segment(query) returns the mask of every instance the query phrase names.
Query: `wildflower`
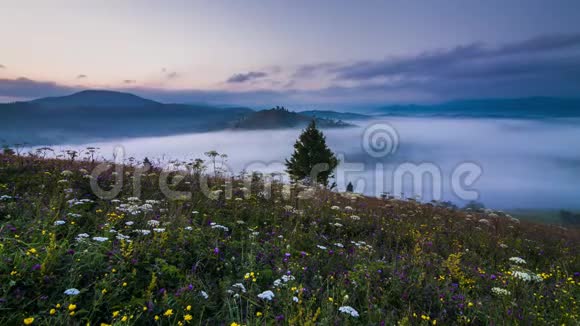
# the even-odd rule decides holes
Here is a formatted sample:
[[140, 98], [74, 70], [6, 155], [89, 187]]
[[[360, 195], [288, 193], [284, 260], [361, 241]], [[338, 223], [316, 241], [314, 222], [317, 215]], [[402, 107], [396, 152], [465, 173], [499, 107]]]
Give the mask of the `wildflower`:
[[169, 317], [173, 315], [173, 311], [172, 309], [168, 309], [164, 314], [165, 317]]
[[332, 205], [331, 210], [340, 210], [340, 207], [338, 206], [333, 206]]
[[230, 231], [229, 230], [229, 228], [225, 226], [217, 224], [214, 222], [213, 222], [210, 224], [212, 229], [220, 229], [226, 232]]
[[54, 222], [54, 225], [57, 226], [64, 225], [66, 222], [62, 220], [58, 220]]
[[493, 287], [491, 290], [494, 295], [501, 296], [508, 296], [512, 293], [511, 292], [505, 289], [497, 287]]
[[25, 318], [23, 321], [25, 325], [31, 325], [34, 321], [34, 317], [27, 317], [29, 318]]
[[186, 311], [190, 311], [192, 309], [191, 305], [188, 305], [185, 309]]
[[122, 322], [126, 322], [128, 319], [129, 318], [125, 315], [126, 316], [123, 316], [121, 320]]
[[509, 258], [509, 261], [513, 262], [513, 263], [522, 265], [526, 264], [526, 261], [523, 259], [519, 257], [513, 257]]
[[317, 245], [317, 249], [318, 248], [322, 250], [326, 250], [328, 248], [326, 247], [321, 245]]
[[526, 272], [520, 271], [513, 271], [512, 274], [513, 277], [527, 282], [534, 281], [534, 282], [538, 282], [542, 281], [542, 278], [539, 276], [535, 274], [530, 274]]
[[236, 322], [233, 322], [229, 325], [232, 326], [242, 326]]
[[294, 303], [295, 302], [298, 303], [299, 302], [299, 298], [295, 296], [294, 295], [292, 299]]
[[162, 233], [165, 232], [166, 229], [164, 228], [154, 228], [153, 231], [158, 233]]
[[95, 241], [100, 242], [104, 242], [109, 240], [108, 238], [104, 237], [93, 237], [92, 239]]
[[209, 297], [207, 293], [208, 292], [202, 291], [200, 291], [200, 295], [205, 299], [207, 300]]
[[50, 308], [49, 314], [52, 315], [56, 314], [56, 309], [52, 308], [51, 310]]
[[337, 309], [341, 312], [349, 315], [356, 318], [359, 317], [359, 314], [353, 307], [349, 306], [342, 306]]
[[188, 314], [187, 313], [184, 317], [184, 320], [188, 322], [192, 320], [193, 319], [192, 315]]
[[360, 217], [356, 215], [354, 215], [350, 216], [351, 219], [355, 221], [356, 221], [360, 220]]
[[119, 316], [120, 312], [118, 311], [114, 311], [112, 315], [113, 318], [117, 318], [115, 317]]
[[233, 288], [237, 288], [241, 290], [244, 294], [246, 291], [246, 290], [245, 286], [241, 283], [237, 283], [232, 285]]
[[160, 224], [160, 222], [156, 220], [149, 220], [147, 223], [148, 226], [159, 226]]
[[78, 307], [74, 304], [69, 304], [68, 309], [69, 311], [73, 311]]
[[258, 311], [257, 313], [256, 311], [256, 316], [259, 317], [260, 317], [264, 314], [263, 313]]
[[183, 229], [190, 231], [194, 229], [190, 226], [188, 226]]
[[258, 298], [263, 299], [268, 301], [272, 301], [272, 300], [275, 296], [273, 292], [269, 290], [263, 292], [259, 294], [258, 293]]
[[75, 296], [79, 294], [81, 292], [77, 289], [75, 288], [71, 288], [64, 291], [65, 296], [66, 295], [71, 296]]

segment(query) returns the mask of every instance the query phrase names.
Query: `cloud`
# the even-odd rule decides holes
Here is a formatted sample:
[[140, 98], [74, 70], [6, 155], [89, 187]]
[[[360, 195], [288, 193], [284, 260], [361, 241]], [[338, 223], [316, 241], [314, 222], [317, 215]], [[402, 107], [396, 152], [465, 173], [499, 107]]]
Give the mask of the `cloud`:
[[240, 73], [232, 75], [231, 77], [227, 79], [228, 84], [229, 83], [242, 83], [256, 79], [261, 78], [268, 76], [268, 74], [264, 72], [250, 72], [246, 73]]
[[80, 88], [67, 86], [58, 84], [54, 82], [38, 81], [33, 80], [23, 77], [15, 79], [0, 79], [0, 96], [19, 98], [36, 98], [50, 96], [57, 96], [69, 94], [83, 89]]
[[[128, 91], [158, 101], [176, 103], [202, 103], [222, 105], [245, 105], [255, 107], [269, 107], [273, 105], [326, 107], [368, 105], [379, 105], [391, 103], [426, 102], [438, 102], [454, 99], [471, 98], [543, 96], [566, 96], [577, 97], [580, 86], [580, 34], [539, 36], [523, 41], [491, 46], [476, 42], [445, 49], [432, 50], [413, 55], [386, 58], [382, 60], [304, 65], [292, 72], [286, 71], [277, 74], [267, 69], [232, 75], [227, 83], [246, 83], [251, 86], [244, 91], [152, 88], [136, 85], [136, 80], [127, 80], [115, 89]], [[21, 78], [17, 79], [0, 79], [0, 96], [8, 97], [29, 98], [70, 94], [79, 89], [48, 81], [44, 82]], [[173, 74], [167, 70], [162, 70], [167, 77]], [[250, 83], [258, 78], [260, 83]]]
[[0, 69], [4, 69], [7, 67], [4, 65], [0, 64]]
[[85, 79], [89, 76], [83, 74], [79, 74], [76, 78], [77, 79]]
[[171, 73], [167, 73], [166, 76], [167, 79], [174, 79], [178, 77], [180, 75], [176, 72], [169, 72]]
[[135, 84], [136, 82], [136, 80], [127, 79], [122, 81], [124, 82], [122, 83], [127, 84]]
[[[520, 60], [527, 61], [537, 60], [537, 57], [544, 56], [544, 63], [549, 61], [557, 67], [560, 57], [553, 54], [557, 51], [576, 52], [572, 55], [577, 56], [580, 49], [580, 34], [565, 34], [563, 35], [554, 35], [542, 36], [518, 42], [510, 43], [495, 47], [488, 47], [481, 43], [475, 43], [463, 45], [448, 49], [424, 52], [414, 56], [398, 57], [392, 57], [377, 61], [363, 61], [327, 69], [328, 64], [321, 64], [312, 69], [321, 69], [336, 75], [336, 79], [351, 80], [363, 80], [377, 78], [387, 78], [397, 76], [419, 76], [428, 77], [444, 75], [448, 75], [463, 69], [468, 70], [472, 69], [474, 65], [486, 66], [492, 70], [495, 63], [502, 66], [506, 60], [512, 59], [512, 63], [517, 64]], [[533, 67], [529, 66], [530, 71], [533, 71]]]

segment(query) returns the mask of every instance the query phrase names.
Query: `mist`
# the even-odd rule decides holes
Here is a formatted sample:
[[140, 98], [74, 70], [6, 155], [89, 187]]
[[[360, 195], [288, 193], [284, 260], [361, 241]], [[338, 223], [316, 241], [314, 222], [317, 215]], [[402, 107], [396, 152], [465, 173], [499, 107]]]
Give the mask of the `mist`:
[[[421, 195], [420, 201], [435, 199], [449, 200], [457, 204], [464, 204], [467, 200], [457, 195], [451, 185], [451, 177], [454, 169], [464, 163], [474, 164], [481, 168], [481, 176], [467, 188], [477, 192], [477, 200], [489, 207], [500, 209], [526, 208], [557, 209], [580, 209], [580, 149], [577, 144], [580, 137], [580, 120], [503, 120], [481, 119], [389, 118], [380, 120], [353, 122], [359, 126], [353, 128], [324, 130], [329, 145], [341, 160], [336, 176], [337, 189], [344, 190], [347, 182], [353, 182], [356, 192], [375, 196], [385, 192], [398, 196], [411, 197], [417, 194]], [[65, 145], [52, 147], [57, 151], [68, 149], [82, 150], [87, 147], [98, 147], [100, 156], [111, 160], [114, 147], [120, 146], [125, 150], [125, 158], [133, 157], [138, 161], [147, 157], [156, 164], [163, 166], [174, 160], [189, 161], [195, 158], [205, 159], [204, 152], [215, 150], [228, 156], [225, 164], [231, 173], [238, 173], [243, 170], [269, 172], [284, 170], [284, 160], [293, 153], [293, 145], [301, 130], [227, 131], [190, 134], [175, 136], [127, 139], [78, 145]], [[404, 178], [402, 193], [395, 193], [393, 172], [404, 163], [420, 164], [426, 163], [437, 167], [441, 172], [441, 185], [427, 177], [421, 190], [413, 188], [410, 178]], [[364, 137], [365, 129], [371, 126], [387, 124], [395, 130], [397, 141], [387, 137], [387, 146], [396, 141], [395, 148], [390, 152], [379, 157], [371, 156], [364, 144], [370, 141]], [[432, 188], [440, 186], [442, 190], [442, 198], [434, 198]]]

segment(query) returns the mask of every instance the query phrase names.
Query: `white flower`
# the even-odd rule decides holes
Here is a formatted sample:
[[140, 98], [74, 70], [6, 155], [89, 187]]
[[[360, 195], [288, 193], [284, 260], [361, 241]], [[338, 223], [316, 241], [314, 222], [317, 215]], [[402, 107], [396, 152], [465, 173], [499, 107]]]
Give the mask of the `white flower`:
[[318, 248], [322, 250], [326, 250], [327, 248], [327, 247], [319, 245], [317, 245], [317, 249]]
[[509, 258], [509, 261], [513, 262], [513, 263], [522, 265], [526, 264], [526, 261], [523, 259], [519, 257], [513, 257]]
[[4, 201], [7, 200], [12, 199], [12, 196], [7, 195], [4, 195], [0, 196], [0, 201]]
[[106, 237], [93, 237], [92, 239], [95, 241], [100, 242], [104, 242], [110, 240]]
[[159, 226], [160, 224], [160, 222], [156, 220], [149, 220], [147, 223], [148, 226]]
[[126, 224], [124, 225], [131, 226], [135, 223], [132, 221], [128, 221], [124, 223]]
[[153, 231], [159, 233], [165, 232], [166, 229], [164, 228], [154, 228]]
[[508, 248], [508, 245], [501, 243], [500, 242], [499, 246], [504, 249]]
[[194, 229], [190, 226], [186, 226], [184, 229], [190, 231]]
[[79, 294], [81, 292], [78, 289], [74, 288], [70, 288], [64, 291], [65, 296], [66, 295], [71, 296], [75, 296]]
[[295, 296], [294, 295], [292, 300], [297, 303], [299, 302], [299, 298]]
[[205, 299], [207, 300], [209, 297], [210, 296], [206, 293], [208, 292], [202, 291], [200, 291], [200, 295]]
[[220, 229], [225, 231], [226, 232], [230, 231], [229, 230], [226, 226], [220, 225], [214, 222], [213, 222], [210, 224], [212, 229]]
[[268, 301], [272, 301], [272, 300], [275, 296], [273, 292], [269, 290], [263, 292], [259, 294], [258, 293], [258, 298], [263, 299]]
[[351, 218], [351, 219], [356, 221], [360, 220], [360, 217], [356, 215], [353, 215], [349, 217]]
[[507, 296], [511, 294], [511, 292], [505, 289], [497, 287], [493, 287], [491, 290], [493, 294], [500, 296]]
[[57, 226], [66, 224], [66, 222], [62, 220], [58, 220], [54, 222], [54, 225]]
[[345, 206], [344, 209], [346, 211], [351, 211], [354, 209], [350, 206]]
[[146, 230], [142, 229], [143, 230], [135, 230], [135, 232], [137, 232], [143, 235], [147, 235], [151, 233], [151, 231], [150, 230]]
[[530, 282], [532, 281], [537, 282], [541, 282], [542, 280], [543, 279], [539, 276], [535, 274], [530, 274], [526, 272], [518, 271], [514, 271], [513, 270], [512, 275], [514, 278], [522, 280], [526, 282]]
[[334, 245], [341, 248], [344, 248], [344, 245], [340, 243], [335, 243]]
[[197, 211], [193, 211], [192, 214], [195, 215], [200, 213]]
[[83, 241], [87, 238], [89, 238], [89, 234], [85, 233], [81, 233], [76, 236], [76, 241], [79, 242]]
[[133, 202], [138, 202], [141, 200], [137, 197], [130, 197], [126, 199], [128, 200], [126, 201]]
[[359, 313], [353, 308], [350, 306], [341, 306], [340, 308], [339, 306], [339, 311], [343, 313], [351, 315], [353, 317], [359, 317]]
[[333, 206], [332, 205], [331, 210], [340, 210], [340, 207], [338, 206]]
[[491, 224], [489, 220], [485, 219], [481, 219], [478, 221], [480, 224], [484, 224], [490, 226]]
[[244, 294], [246, 291], [246, 290], [245, 286], [241, 283], [236, 283], [232, 285], [233, 288], [237, 288], [241, 290]]

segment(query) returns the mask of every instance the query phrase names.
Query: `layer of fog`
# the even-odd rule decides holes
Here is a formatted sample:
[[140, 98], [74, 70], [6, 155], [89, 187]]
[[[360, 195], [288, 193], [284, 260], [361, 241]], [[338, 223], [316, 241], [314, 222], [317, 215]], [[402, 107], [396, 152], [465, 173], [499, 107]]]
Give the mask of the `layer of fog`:
[[[347, 181], [353, 181], [356, 191], [371, 195], [394, 191], [393, 171], [406, 161], [414, 164], [432, 163], [442, 171], [443, 199], [460, 204], [465, 202], [451, 190], [451, 175], [455, 167], [466, 162], [476, 163], [484, 172], [469, 189], [479, 192], [479, 200], [491, 208], [580, 208], [580, 122], [576, 120], [561, 121], [460, 119], [390, 118], [380, 121], [357, 121], [358, 128], [324, 130], [329, 145], [343, 161], [337, 172], [338, 189], [343, 190]], [[123, 146], [127, 156], [141, 160], [146, 157], [159, 164], [164, 164], [172, 160], [190, 161], [194, 158], [204, 158], [204, 152], [214, 150], [228, 155], [227, 166], [236, 173], [242, 170], [283, 171], [283, 160], [291, 155], [294, 142], [301, 130], [270, 130], [203, 133], [164, 137], [131, 139], [81, 145], [59, 146], [55, 150], [75, 148], [80, 150], [88, 146], [100, 147], [99, 154], [111, 159], [114, 146]], [[394, 154], [379, 158], [371, 157], [363, 147], [363, 132], [367, 126], [385, 122], [395, 128], [399, 137], [398, 147]], [[427, 177], [423, 189], [413, 189], [409, 178], [404, 179], [403, 196], [412, 196], [414, 192], [421, 192], [421, 200], [427, 201], [433, 198], [432, 183]], [[350, 163], [364, 164], [364, 170], [359, 172], [345, 171], [350, 169]]]

